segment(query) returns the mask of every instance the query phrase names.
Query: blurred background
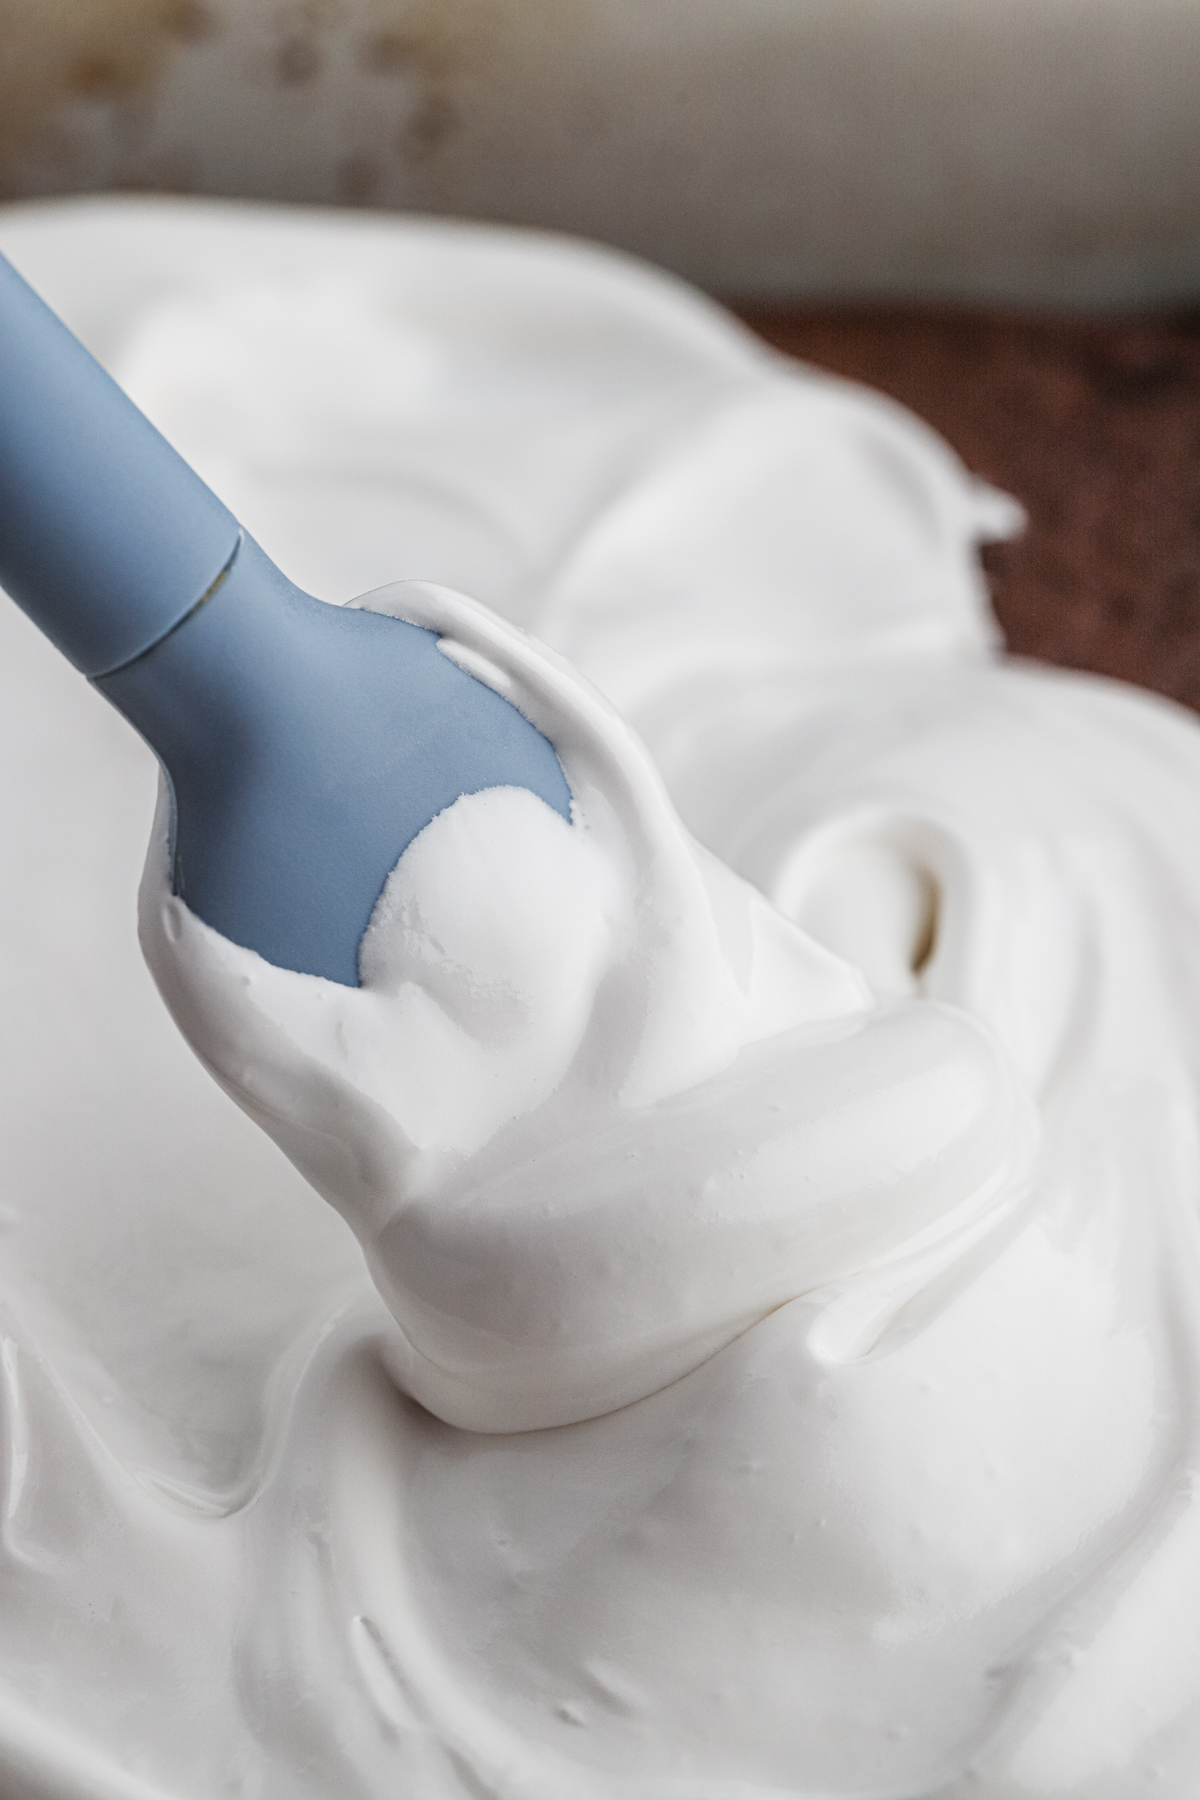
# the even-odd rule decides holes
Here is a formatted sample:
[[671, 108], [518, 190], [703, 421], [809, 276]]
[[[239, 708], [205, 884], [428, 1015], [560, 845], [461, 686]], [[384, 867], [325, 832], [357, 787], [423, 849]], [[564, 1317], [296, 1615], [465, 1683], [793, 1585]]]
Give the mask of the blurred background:
[[755, 297], [899, 295], [1129, 306], [1191, 296], [1200, 281], [1200, 4], [1195, 0], [0, 0], [0, 186], [6, 198], [128, 187], [454, 213], [560, 228], [607, 240], [655, 259], [712, 290]]
[[10, 200], [131, 188], [460, 215], [580, 232], [647, 256], [725, 298], [779, 347], [886, 388], [933, 420], [978, 471], [1018, 494], [1031, 514], [1025, 538], [989, 552], [998, 611], [1013, 648], [1133, 678], [1200, 705], [1200, 0], [0, 0], [0, 197]]

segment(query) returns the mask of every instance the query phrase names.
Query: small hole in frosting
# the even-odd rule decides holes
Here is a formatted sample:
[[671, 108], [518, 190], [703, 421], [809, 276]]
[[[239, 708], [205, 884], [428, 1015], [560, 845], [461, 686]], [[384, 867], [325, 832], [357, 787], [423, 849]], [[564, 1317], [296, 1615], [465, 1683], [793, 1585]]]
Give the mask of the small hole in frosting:
[[786, 909], [802, 928], [835, 953], [858, 966], [877, 993], [915, 994], [937, 948], [941, 902], [940, 883], [924, 861], [909, 845], [870, 833], [853, 834], [829, 844], [822, 855], [809, 864], [804, 882], [790, 894]]

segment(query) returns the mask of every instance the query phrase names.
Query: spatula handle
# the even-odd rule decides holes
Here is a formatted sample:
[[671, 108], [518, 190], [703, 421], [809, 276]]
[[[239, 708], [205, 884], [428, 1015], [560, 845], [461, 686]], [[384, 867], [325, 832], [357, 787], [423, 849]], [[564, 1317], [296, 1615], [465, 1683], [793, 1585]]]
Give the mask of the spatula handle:
[[113, 671], [158, 642], [208, 590], [235, 551], [239, 527], [231, 514], [7, 261], [0, 256], [0, 584], [78, 669], [93, 677]]

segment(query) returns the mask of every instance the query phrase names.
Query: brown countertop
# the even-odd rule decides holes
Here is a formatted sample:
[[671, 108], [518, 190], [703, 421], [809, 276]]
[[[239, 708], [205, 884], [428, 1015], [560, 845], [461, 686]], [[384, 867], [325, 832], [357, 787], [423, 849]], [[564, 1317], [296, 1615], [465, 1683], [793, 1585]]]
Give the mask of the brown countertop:
[[973, 470], [1020, 498], [1030, 517], [1024, 537], [984, 552], [999, 620], [1013, 652], [1132, 680], [1200, 709], [1200, 317], [1064, 320], [1006, 314], [841, 308], [779, 312], [740, 308], [742, 317], [779, 349], [896, 396], [939, 428]]

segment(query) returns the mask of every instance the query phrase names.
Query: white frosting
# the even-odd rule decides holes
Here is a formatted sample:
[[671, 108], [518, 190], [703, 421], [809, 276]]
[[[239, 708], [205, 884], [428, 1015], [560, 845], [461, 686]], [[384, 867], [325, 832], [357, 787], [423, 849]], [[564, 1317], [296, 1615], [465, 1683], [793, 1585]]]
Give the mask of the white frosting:
[[608, 706], [515, 633], [453, 594], [399, 587], [371, 599], [441, 631], [443, 647], [510, 694], [557, 745], [574, 799], [571, 827], [526, 791], [500, 789], [461, 799], [420, 834], [393, 872], [365, 937], [357, 991], [274, 968], [204, 927], [168, 889], [164, 805], [142, 895], [142, 947], [179, 1025], [214, 1075], [352, 1224], [406, 1341], [391, 1358], [405, 1389], [445, 1421], [476, 1431], [518, 1431], [574, 1423], [655, 1394], [783, 1304], [903, 1251], [938, 1247], [1013, 1202], [1034, 1126], [990, 1040], [936, 1005], [875, 1010], [866, 983], [686, 837], [644, 753]]
[[[374, 1284], [344, 1228], [182, 1064], [136, 984], [54, 980], [97, 963], [91, 920], [129, 905], [125, 850], [102, 891], [18, 917], [45, 957], [23, 1005], [9, 1084], [10, 1189], [37, 1220], [13, 1220], [1, 1362], [8, 1464], [0, 1517], [0, 1773], [21, 1796], [412, 1796], [414, 1800], [1016, 1800], [1017, 1796], [1190, 1800], [1200, 1776], [1200, 1242], [1198, 728], [1175, 708], [1106, 683], [1007, 664], [991, 648], [972, 545], [1012, 519], [921, 427], [881, 401], [781, 368], [684, 293], [586, 252], [397, 227], [408, 309], [386, 285], [220, 287], [150, 309], [127, 347], [124, 373], [198, 462], [240, 405], [249, 424], [226, 437], [223, 491], [269, 544], [254, 498], [304, 522], [289, 573], [321, 554], [311, 498], [329, 468], [391, 470], [387, 506], [420, 507], [396, 460], [444, 476], [447, 539], [423, 573], [454, 576], [454, 510], [495, 523], [492, 599], [570, 654], [634, 722], [645, 743], [573, 668], [473, 601], [417, 582], [370, 594], [366, 603], [438, 627], [446, 650], [517, 702], [558, 747], [575, 799], [571, 826], [520, 790], [462, 799], [409, 846], [375, 911], [356, 992], [273, 968], [221, 939], [167, 893], [160, 819], [142, 880], [141, 938], [167, 1004], [207, 1067], [354, 1229]], [[130, 747], [103, 711], [83, 716], [39, 647], [11, 622], [19, 704], [56, 707], [69, 742], [49, 784], [73, 827], [81, 748], [116, 782]], [[321, 372], [347, 344], [428, 381], [381, 398]], [[475, 269], [458, 311], [421, 312], [456, 258]], [[76, 1127], [66, 1148], [25, 1120], [38, 1090]], [[110, 1053], [123, 1071], [114, 1113], [87, 1101]], [[254, 437], [254, 398], [291, 409], [272, 444]], [[188, 346], [227, 346], [230, 391], [215, 354], [189, 389]], [[522, 302], [558, 308], [558, 338], [522, 326]], [[142, 1090], [121, 1101], [142, 1044]]]

